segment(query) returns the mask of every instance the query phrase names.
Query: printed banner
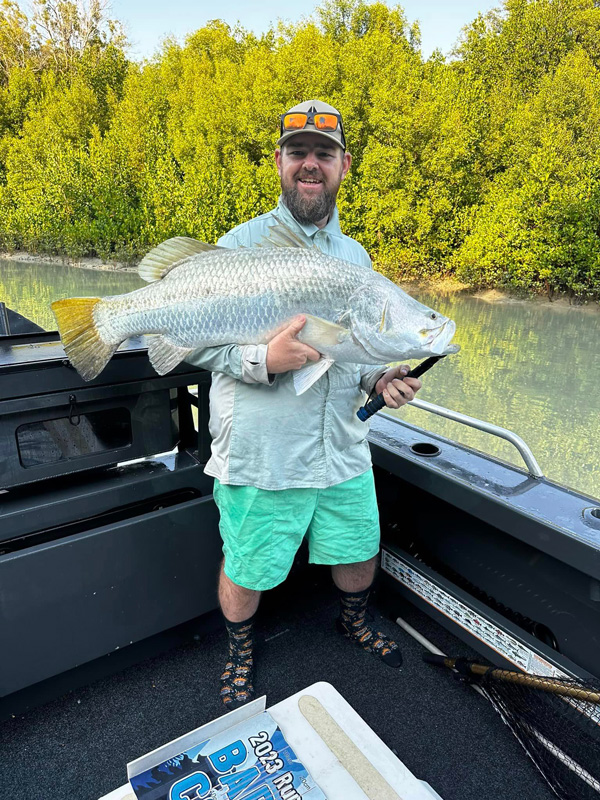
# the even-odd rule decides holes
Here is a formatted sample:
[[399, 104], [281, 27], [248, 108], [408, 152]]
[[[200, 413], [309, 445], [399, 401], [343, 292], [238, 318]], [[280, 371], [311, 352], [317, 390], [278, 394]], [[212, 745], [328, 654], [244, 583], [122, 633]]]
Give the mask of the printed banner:
[[189, 748], [181, 753], [158, 764], [152, 768], [130, 777], [130, 782], [138, 800], [301, 800], [327, 800], [285, 739], [280, 729], [268, 712], [263, 712]]

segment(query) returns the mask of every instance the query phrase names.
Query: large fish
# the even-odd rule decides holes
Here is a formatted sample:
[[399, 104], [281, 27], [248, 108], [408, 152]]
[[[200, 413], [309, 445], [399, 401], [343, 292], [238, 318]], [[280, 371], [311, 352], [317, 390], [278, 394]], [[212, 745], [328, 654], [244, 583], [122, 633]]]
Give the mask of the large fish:
[[52, 303], [66, 355], [85, 381], [95, 378], [104, 368], [120, 344], [129, 337], [142, 334], [157, 334], [149, 339], [148, 352], [153, 367], [160, 375], [171, 371], [195, 349], [223, 344], [257, 344], [267, 342], [281, 326], [299, 314], [307, 315], [307, 322], [297, 338], [321, 352], [322, 358], [293, 373], [297, 393], [302, 393], [336, 361], [375, 364], [456, 352], [459, 347], [448, 345], [455, 331], [454, 322], [416, 301], [382, 274], [325, 254], [277, 220], [261, 244], [251, 248], [226, 249], [183, 237], [168, 240], [151, 251], [140, 264], [139, 273], [150, 285], [126, 294], [101, 298], [70, 298]]

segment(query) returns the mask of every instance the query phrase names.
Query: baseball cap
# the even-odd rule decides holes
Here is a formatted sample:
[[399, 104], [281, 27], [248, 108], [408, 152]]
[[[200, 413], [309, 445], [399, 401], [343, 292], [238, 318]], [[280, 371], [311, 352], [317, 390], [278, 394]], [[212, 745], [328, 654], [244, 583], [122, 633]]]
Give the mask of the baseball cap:
[[320, 100], [309, 100], [295, 106], [280, 117], [280, 137], [276, 144], [280, 146], [294, 136], [305, 132], [316, 133], [332, 141], [346, 150], [346, 142], [343, 127], [342, 116], [336, 108]]

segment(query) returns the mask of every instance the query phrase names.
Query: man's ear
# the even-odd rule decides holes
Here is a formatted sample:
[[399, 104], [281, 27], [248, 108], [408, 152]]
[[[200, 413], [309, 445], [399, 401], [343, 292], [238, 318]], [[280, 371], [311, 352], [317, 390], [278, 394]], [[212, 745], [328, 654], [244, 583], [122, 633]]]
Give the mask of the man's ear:
[[281, 165], [282, 153], [280, 148], [276, 148], [274, 155], [278, 173], [281, 178]]
[[350, 168], [352, 161], [352, 155], [348, 152], [344, 152], [342, 159], [342, 180], [344, 179]]

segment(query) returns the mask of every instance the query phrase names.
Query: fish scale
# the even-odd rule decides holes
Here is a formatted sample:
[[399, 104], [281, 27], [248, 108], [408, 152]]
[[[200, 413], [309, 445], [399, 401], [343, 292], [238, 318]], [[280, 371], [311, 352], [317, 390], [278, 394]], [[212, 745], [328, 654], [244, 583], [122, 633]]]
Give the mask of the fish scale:
[[292, 249], [273, 258], [272, 249], [259, 250], [242, 251], [233, 266], [230, 252], [210, 252], [193, 257], [174, 269], [161, 280], [123, 296], [105, 299], [103, 308], [98, 309], [96, 319], [100, 334], [108, 341], [122, 340], [132, 335], [167, 332], [178, 343], [192, 347], [199, 341], [208, 344], [218, 344], [227, 332], [240, 343], [251, 343], [263, 340], [269, 331], [305, 309], [310, 309], [312, 314], [334, 322], [352, 295], [369, 274], [365, 269], [309, 250], [300, 251]]

